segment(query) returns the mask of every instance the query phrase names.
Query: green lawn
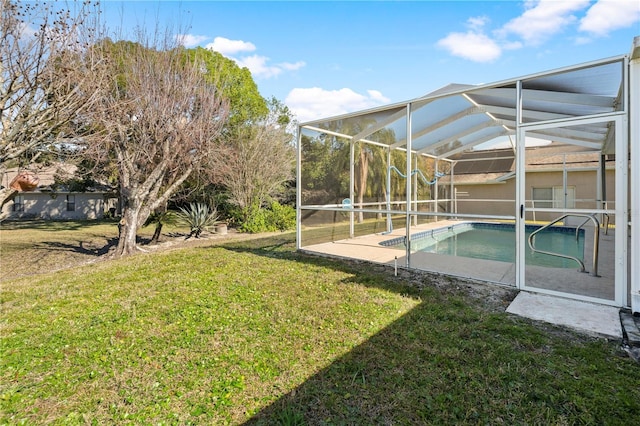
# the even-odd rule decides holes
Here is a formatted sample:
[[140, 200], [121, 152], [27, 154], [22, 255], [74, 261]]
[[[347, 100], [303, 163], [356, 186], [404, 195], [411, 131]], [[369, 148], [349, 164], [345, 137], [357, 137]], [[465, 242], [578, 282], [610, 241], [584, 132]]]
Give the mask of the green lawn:
[[[640, 416], [640, 367], [619, 349], [620, 342], [591, 338], [509, 315], [468, 292], [470, 284], [428, 277], [398, 278], [380, 266], [332, 261], [296, 253], [292, 232], [248, 240], [230, 240], [100, 262], [22, 277], [12, 275], [1, 280], [2, 342], [0, 357], [0, 424], [415, 424], [634, 424]], [[110, 225], [66, 224], [52, 232], [50, 225], [20, 230], [4, 226], [0, 231], [2, 269], [20, 259], [20, 236], [41, 248], [74, 251], [84, 239], [111, 239]]]

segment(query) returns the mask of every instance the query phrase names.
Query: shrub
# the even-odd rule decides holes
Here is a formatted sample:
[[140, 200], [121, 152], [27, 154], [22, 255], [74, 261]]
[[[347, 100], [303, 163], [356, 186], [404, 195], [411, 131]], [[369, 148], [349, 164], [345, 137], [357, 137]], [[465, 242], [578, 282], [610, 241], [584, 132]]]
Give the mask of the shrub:
[[290, 230], [295, 228], [296, 224], [296, 209], [289, 205], [283, 205], [277, 202], [278, 201], [273, 201], [270, 210], [271, 214], [270, 215], [273, 222], [277, 230], [284, 231]]
[[241, 224], [239, 230], [242, 232], [254, 233], [275, 231], [275, 228], [267, 223], [266, 213], [265, 209], [262, 209], [256, 206], [252, 206], [246, 210], [245, 219]]
[[254, 233], [265, 232], [284, 231], [289, 230], [294, 228], [296, 223], [296, 213], [294, 208], [288, 205], [282, 205], [276, 201], [272, 201], [270, 208], [261, 208], [256, 205], [249, 208], [245, 213], [245, 219], [239, 229], [242, 232]]

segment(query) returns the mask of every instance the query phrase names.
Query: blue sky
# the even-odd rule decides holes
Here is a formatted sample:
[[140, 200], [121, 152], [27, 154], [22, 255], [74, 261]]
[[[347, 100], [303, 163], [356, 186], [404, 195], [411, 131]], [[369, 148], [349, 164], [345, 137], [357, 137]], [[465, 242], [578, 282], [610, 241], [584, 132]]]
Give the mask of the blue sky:
[[181, 30], [175, 35], [188, 47], [200, 46], [215, 49], [251, 71], [263, 97], [274, 96], [288, 105], [301, 122], [411, 99], [431, 92], [450, 83], [481, 84], [628, 53], [634, 37], [640, 35], [640, 0], [418, 1], [157, 1], [110, 1], [103, 2], [104, 15], [110, 29], [121, 28], [128, 30], [137, 26], [170, 25]]

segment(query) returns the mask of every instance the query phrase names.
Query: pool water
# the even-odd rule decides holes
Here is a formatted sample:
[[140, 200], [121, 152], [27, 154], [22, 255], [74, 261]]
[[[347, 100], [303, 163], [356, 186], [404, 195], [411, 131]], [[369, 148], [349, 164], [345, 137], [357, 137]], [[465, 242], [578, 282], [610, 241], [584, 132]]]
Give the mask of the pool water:
[[[515, 226], [509, 224], [465, 223], [430, 231], [422, 232], [412, 236], [412, 251], [418, 251], [430, 253], [509, 262], [515, 262]], [[584, 254], [584, 230], [580, 230], [576, 241], [575, 229], [567, 227], [553, 227], [535, 235], [535, 245], [537, 249], [568, 255], [583, 260]], [[526, 265], [531, 265], [560, 268], [577, 268], [578, 264], [574, 260], [533, 252], [526, 243], [526, 252], [525, 261]], [[387, 241], [385, 245], [405, 250], [404, 238]], [[539, 227], [527, 225], [525, 231], [527, 237]]]

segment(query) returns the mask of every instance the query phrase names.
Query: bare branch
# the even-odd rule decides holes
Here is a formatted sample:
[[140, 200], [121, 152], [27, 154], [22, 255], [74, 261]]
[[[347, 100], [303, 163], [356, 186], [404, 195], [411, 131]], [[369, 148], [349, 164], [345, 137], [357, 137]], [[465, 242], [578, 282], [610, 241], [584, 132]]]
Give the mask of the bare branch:
[[114, 43], [106, 40], [94, 48], [101, 53], [108, 77], [100, 89], [102, 100], [86, 115], [89, 127], [103, 129], [92, 138], [86, 138], [88, 151], [96, 162], [105, 162], [115, 154], [120, 182], [120, 190], [124, 207], [124, 228], [116, 254], [121, 255], [135, 251], [135, 230], [144, 223], [152, 210], [166, 203], [195, 169], [217, 152], [218, 140], [227, 119], [228, 103], [220, 94], [216, 86], [207, 81], [198, 63], [189, 61], [183, 49], [173, 44], [153, 45], [158, 41], [175, 43], [175, 38], [154, 36], [149, 42], [141, 32], [139, 43], [121, 41]]
[[[0, 174], [12, 165], [28, 165], [29, 159], [25, 157], [26, 153], [41, 149], [46, 145], [55, 145], [78, 115], [91, 108], [96, 98], [79, 90], [83, 81], [95, 81], [98, 76], [95, 72], [95, 61], [84, 61], [84, 68], [69, 67], [75, 57], [86, 55], [98, 34], [98, 4], [88, 1], [79, 3], [76, 11], [65, 9], [58, 4], [50, 2], [18, 2], [10, 0], [0, 0], [0, 77]], [[0, 194], [0, 204], [4, 203], [5, 194]]]
[[262, 207], [267, 200], [279, 193], [284, 183], [290, 181], [293, 177], [295, 153], [291, 144], [291, 136], [283, 126], [279, 125], [277, 115], [272, 113], [264, 120], [251, 126], [240, 129], [234, 140], [229, 143], [233, 146], [231, 153], [224, 157], [215, 159], [212, 168], [217, 170], [224, 179], [224, 184], [229, 192], [231, 202], [244, 210], [254, 205]]

